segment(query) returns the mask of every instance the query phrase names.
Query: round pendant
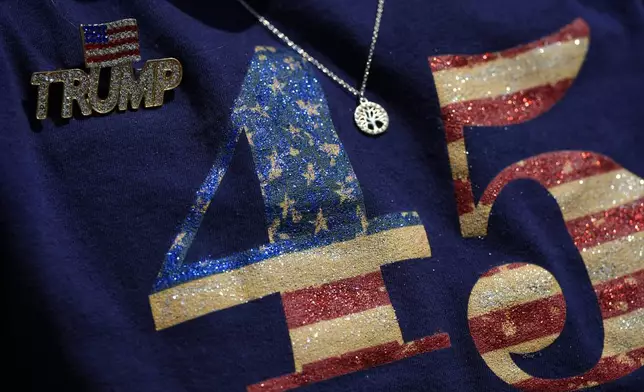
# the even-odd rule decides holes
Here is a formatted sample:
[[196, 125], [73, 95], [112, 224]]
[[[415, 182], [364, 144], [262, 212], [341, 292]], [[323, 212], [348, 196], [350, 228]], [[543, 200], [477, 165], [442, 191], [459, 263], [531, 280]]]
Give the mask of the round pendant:
[[389, 118], [387, 113], [384, 108], [380, 105], [363, 99], [360, 104], [355, 110], [354, 117], [356, 124], [361, 131], [371, 135], [376, 135], [384, 133], [387, 129], [389, 124]]

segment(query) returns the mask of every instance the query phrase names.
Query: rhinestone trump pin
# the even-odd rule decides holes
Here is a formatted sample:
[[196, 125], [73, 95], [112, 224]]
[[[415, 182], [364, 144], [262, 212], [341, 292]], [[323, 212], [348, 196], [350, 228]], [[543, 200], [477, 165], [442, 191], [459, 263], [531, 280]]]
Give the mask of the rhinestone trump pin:
[[[157, 107], [163, 104], [165, 91], [172, 90], [181, 83], [183, 71], [180, 62], [174, 58], [155, 59], [146, 61], [142, 69], [135, 71], [132, 63], [141, 60], [138, 27], [135, 19], [124, 19], [117, 21], [100, 24], [85, 24], [80, 26], [85, 64], [89, 70], [89, 74], [80, 69], [71, 69], [37, 72], [32, 75], [31, 84], [38, 87], [36, 118], [42, 120], [47, 118], [49, 94], [49, 88], [52, 83], [63, 83], [63, 92], [61, 117], [66, 118], [72, 117], [75, 101], [83, 116], [90, 116], [93, 111], [101, 114], [108, 113], [118, 106], [118, 110], [138, 109], [143, 100], [145, 108]], [[107, 97], [99, 97], [99, 81], [100, 73], [102, 68], [111, 68], [111, 73]]]

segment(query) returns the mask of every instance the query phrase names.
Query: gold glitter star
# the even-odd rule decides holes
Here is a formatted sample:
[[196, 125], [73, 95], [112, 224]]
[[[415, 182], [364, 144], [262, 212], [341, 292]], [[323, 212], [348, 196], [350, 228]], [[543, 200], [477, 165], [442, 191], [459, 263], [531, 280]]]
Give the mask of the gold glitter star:
[[628, 277], [624, 279], [625, 284], [629, 285], [630, 286], [637, 286], [638, 282], [637, 279], [636, 279], [631, 276]]
[[321, 150], [327, 154], [330, 158], [330, 166], [335, 166], [336, 162], [335, 158], [339, 155], [340, 151], [340, 147], [338, 144], [334, 144], [324, 143], [321, 148]]
[[291, 124], [289, 124], [289, 131], [292, 135], [293, 136], [300, 136], [301, 129], [300, 129], [296, 127]]
[[505, 336], [509, 337], [515, 335], [517, 331], [516, 327], [510, 320], [506, 321], [502, 324], [502, 330]]
[[317, 235], [320, 231], [324, 230], [328, 231], [327, 220], [324, 216], [322, 210], [322, 208], [320, 208], [315, 221], [314, 223], [315, 227], [314, 234]]
[[268, 51], [269, 51], [275, 54], [276, 50], [274, 47], [269, 46], [256, 46], [255, 48], [255, 52]]
[[307, 186], [310, 186], [311, 182], [312, 182], [316, 179], [316, 175], [315, 173], [313, 164], [309, 163], [307, 166], [307, 172], [301, 175], [307, 180]]
[[361, 205], [357, 205], [356, 210], [356, 216], [359, 217], [361, 224], [362, 229], [365, 234], [368, 228], [368, 221], [365, 214], [360, 206]]
[[307, 132], [303, 131], [304, 134], [308, 140], [308, 144], [309, 146], [313, 146], [314, 145], [314, 141], [312, 136]]
[[620, 301], [615, 304], [616, 308], [623, 312], [624, 312], [628, 311], [629, 307], [628, 303], [623, 301]]
[[315, 115], [319, 115], [319, 113], [318, 108], [322, 105], [320, 104], [313, 104], [309, 102], [306, 102], [302, 100], [295, 101], [301, 109], [306, 110], [307, 114], [311, 116]]
[[274, 238], [280, 225], [280, 219], [276, 218], [268, 228], [268, 232], [269, 242], [274, 242]]
[[290, 147], [289, 154], [292, 156], [297, 156], [301, 153], [300, 152], [299, 150], [292, 147]]
[[288, 194], [285, 194], [283, 202], [279, 203], [279, 205], [282, 210], [282, 217], [283, 219], [287, 217], [289, 209], [295, 204], [295, 200], [291, 199], [288, 198]]
[[341, 182], [337, 182], [337, 185], [341, 187], [339, 188], [341, 189], [333, 191], [340, 196], [340, 204], [342, 204], [345, 200], [349, 200], [353, 198], [354, 197], [353, 193], [354, 189], [352, 188], [345, 188], [345, 185]]
[[181, 232], [175, 239], [173, 244], [172, 247], [175, 247], [181, 244], [186, 234], [185, 232]]
[[332, 156], [338, 156], [340, 151], [340, 147], [338, 144], [334, 144], [324, 143], [321, 148], [327, 155]]
[[196, 209], [198, 209], [202, 214], [205, 213], [209, 206], [210, 202], [210, 200], [204, 200], [203, 198], [199, 197], [196, 202], [195, 205]]
[[271, 89], [274, 95], [275, 93], [279, 91], [280, 93], [284, 92], [282, 90], [285, 85], [285, 84], [280, 83], [277, 78], [273, 78], [273, 82], [270, 86]]
[[294, 223], [298, 223], [301, 221], [302, 217], [302, 213], [301, 213], [294, 208], [293, 207], [291, 211], [292, 215], [292, 220]]
[[264, 117], [269, 118], [271, 118], [270, 117], [266, 111], [257, 103], [254, 107], [248, 109], [251, 110], [253, 112], [257, 113]]
[[284, 61], [289, 67], [292, 71], [293, 71], [299, 68], [300, 69], [302, 68], [301, 64], [297, 61], [295, 61], [292, 57], [288, 57], [284, 59]]
[[269, 171], [269, 175], [268, 180], [270, 181], [276, 179], [280, 177], [282, 173], [282, 170], [279, 164], [277, 151], [274, 149], [271, 155], [267, 156], [267, 159], [269, 159], [271, 167]]
[[600, 227], [605, 224], [606, 221], [605, 218], [595, 219], [596, 218], [591, 218], [591, 223], [596, 227]]

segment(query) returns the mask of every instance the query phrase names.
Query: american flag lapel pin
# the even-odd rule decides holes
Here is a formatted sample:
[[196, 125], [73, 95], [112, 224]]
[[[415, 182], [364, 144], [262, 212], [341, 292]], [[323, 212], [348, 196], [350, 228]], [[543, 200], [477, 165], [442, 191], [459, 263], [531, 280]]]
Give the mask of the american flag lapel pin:
[[[109, 113], [116, 107], [122, 112], [130, 108], [137, 110], [143, 100], [146, 109], [163, 105], [164, 93], [177, 87], [182, 79], [183, 71], [180, 62], [174, 58], [155, 59], [146, 61], [143, 68], [135, 71], [132, 64], [141, 60], [138, 27], [135, 19], [123, 19], [109, 23], [80, 25], [80, 30], [85, 64], [90, 73], [80, 69], [72, 69], [38, 72], [32, 75], [31, 84], [38, 87], [36, 118], [41, 120], [47, 118], [49, 93], [49, 86], [53, 83], [63, 83], [63, 93], [61, 111], [61, 118], [72, 118], [75, 101], [83, 116], [90, 116], [92, 112]], [[98, 91], [100, 74], [102, 68], [111, 68], [111, 73], [107, 97], [99, 97]]]

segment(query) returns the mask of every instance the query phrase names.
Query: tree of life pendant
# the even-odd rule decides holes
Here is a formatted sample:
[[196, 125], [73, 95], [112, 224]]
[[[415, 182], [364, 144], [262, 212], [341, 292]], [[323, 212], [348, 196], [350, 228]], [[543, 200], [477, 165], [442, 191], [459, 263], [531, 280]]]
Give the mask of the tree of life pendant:
[[389, 124], [389, 118], [387, 113], [381, 105], [369, 101], [361, 97], [359, 106], [356, 109], [354, 113], [354, 117], [356, 124], [361, 131], [371, 135], [376, 135], [384, 133], [387, 129]]

